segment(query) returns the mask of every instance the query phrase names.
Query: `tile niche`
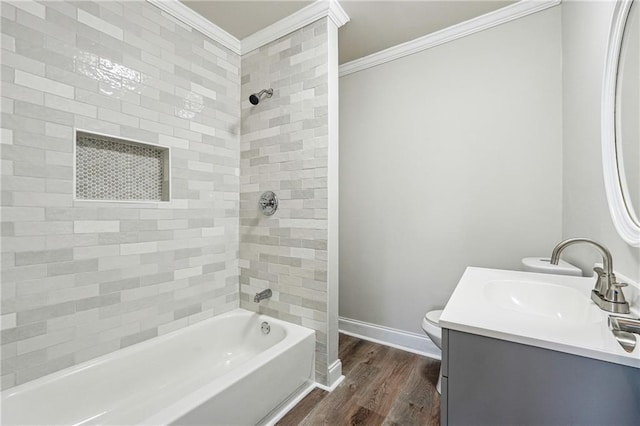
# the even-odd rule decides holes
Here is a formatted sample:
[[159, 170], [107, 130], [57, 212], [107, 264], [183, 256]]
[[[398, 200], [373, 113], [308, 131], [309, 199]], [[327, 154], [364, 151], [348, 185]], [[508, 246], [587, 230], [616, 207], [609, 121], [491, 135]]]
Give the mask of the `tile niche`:
[[77, 200], [110, 201], [122, 202], [127, 201], [165, 202], [170, 200], [170, 150], [166, 147], [77, 130], [76, 135], [75, 164], [75, 195]]

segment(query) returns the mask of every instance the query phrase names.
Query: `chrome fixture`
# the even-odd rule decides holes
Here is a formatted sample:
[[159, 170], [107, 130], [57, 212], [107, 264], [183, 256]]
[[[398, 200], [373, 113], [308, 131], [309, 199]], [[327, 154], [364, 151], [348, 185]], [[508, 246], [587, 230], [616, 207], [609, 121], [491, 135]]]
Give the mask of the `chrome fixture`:
[[254, 301], [255, 303], [259, 303], [262, 300], [267, 299], [272, 297], [272, 291], [271, 289], [267, 289], [257, 293], [254, 297]]
[[274, 89], [270, 88], [268, 89], [264, 89], [257, 93], [250, 95], [249, 100], [251, 104], [256, 105], [259, 103], [263, 96], [265, 96], [269, 98], [273, 96], [273, 90]]
[[635, 334], [640, 335], [640, 319], [630, 318], [610, 315], [608, 321], [609, 327], [618, 342], [626, 352], [631, 353], [635, 348], [637, 340]]
[[269, 323], [265, 321], [266, 322], [262, 322], [261, 326], [261, 330], [263, 334], [269, 334], [271, 329]]
[[553, 250], [550, 261], [551, 264], [557, 265], [559, 261], [561, 252], [566, 248], [577, 243], [584, 243], [592, 245], [601, 253], [603, 261], [603, 268], [598, 267], [594, 268], [597, 278], [594, 288], [591, 293], [591, 298], [601, 309], [609, 312], [625, 314], [629, 312], [629, 305], [625, 298], [621, 288], [627, 286], [627, 284], [617, 282], [612, 265], [612, 257], [610, 251], [605, 247], [599, 243], [593, 240], [585, 238], [572, 238], [560, 242]]
[[279, 202], [276, 194], [272, 191], [265, 191], [261, 196], [259, 202], [259, 208], [262, 213], [266, 216], [270, 216], [274, 214], [278, 207]]

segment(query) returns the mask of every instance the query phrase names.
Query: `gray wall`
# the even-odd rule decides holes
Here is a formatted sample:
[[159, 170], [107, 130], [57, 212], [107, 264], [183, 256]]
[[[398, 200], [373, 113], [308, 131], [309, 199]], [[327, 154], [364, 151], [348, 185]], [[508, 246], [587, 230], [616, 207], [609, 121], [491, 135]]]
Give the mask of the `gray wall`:
[[[238, 200], [239, 182], [240, 58], [146, 2], [56, 2], [2, 2], [2, 388], [6, 388], [193, 323], [238, 306]], [[74, 127], [169, 146], [172, 150], [172, 201], [168, 203], [99, 203], [73, 200], [73, 165]]]
[[562, 116], [560, 8], [556, 7], [437, 47], [340, 78], [340, 316], [421, 334], [420, 321], [428, 310], [445, 305], [466, 265], [518, 269], [521, 257], [548, 254], [561, 237], [562, 181]]
[[[616, 2], [590, 2], [569, 0], [562, 3], [563, 83], [563, 118], [564, 122], [563, 145], [563, 237], [588, 237], [600, 241], [612, 252], [615, 269], [637, 282], [640, 281], [640, 248], [634, 248], [625, 243], [617, 234], [609, 213], [603, 179], [601, 141], [601, 101], [603, 73], [613, 9]], [[594, 249], [577, 246], [567, 251], [567, 259], [582, 267], [586, 272], [591, 269], [594, 262], [601, 262], [601, 258]]]

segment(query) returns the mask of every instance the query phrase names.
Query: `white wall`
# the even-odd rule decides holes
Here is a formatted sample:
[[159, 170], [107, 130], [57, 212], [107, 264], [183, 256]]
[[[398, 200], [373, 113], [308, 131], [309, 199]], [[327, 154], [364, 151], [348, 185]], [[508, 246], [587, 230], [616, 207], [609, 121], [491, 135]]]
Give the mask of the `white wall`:
[[420, 321], [427, 310], [445, 305], [466, 265], [519, 269], [519, 259], [527, 255], [548, 255], [561, 236], [562, 179], [561, 162], [562, 113], [560, 8], [556, 7], [405, 58], [340, 78], [340, 316], [421, 334]]
[[[600, 137], [601, 133], [601, 98], [603, 71], [614, 2], [564, 1], [562, 6], [563, 80], [563, 106], [564, 124], [563, 147], [563, 237], [588, 237], [600, 241], [612, 252], [615, 269], [635, 280], [640, 280], [640, 249], [629, 246], [617, 235], [608, 210], [603, 178]], [[587, 270], [601, 258], [596, 251], [587, 247], [576, 247], [567, 251], [567, 259]]]

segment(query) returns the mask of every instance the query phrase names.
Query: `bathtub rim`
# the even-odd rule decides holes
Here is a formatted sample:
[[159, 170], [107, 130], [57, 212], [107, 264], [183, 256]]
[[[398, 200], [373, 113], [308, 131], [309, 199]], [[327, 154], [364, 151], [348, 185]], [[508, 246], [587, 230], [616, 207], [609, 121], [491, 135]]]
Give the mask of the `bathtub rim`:
[[[203, 401], [221, 392], [232, 383], [276, 357], [281, 351], [279, 347], [282, 343], [288, 340], [302, 341], [310, 336], [315, 340], [315, 330], [266, 315], [240, 308], [236, 308], [226, 312], [210, 317], [198, 322], [147, 340], [100, 356], [66, 368], [5, 390], [0, 393], [0, 402], [4, 404], [4, 400], [30, 391], [73, 374], [111, 362], [117, 361], [172, 339], [177, 335], [209, 326], [213, 321], [233, 317], [246, 318], [250, 321], [266, 321], [282, 326], [286, 333], [284, 339], [260, 353], [251, 360], [251, 369], [247, 371], [237, 367], [230, 370], [215, 380], [215, 387], [219, 387], [218, 392], [211, 392], [214, 384], [210, 383], [181, 398], [177, 398], [173, 403], [155, 414], [146, 417], [142, 423], [170, 423], [173, 417], [177, 418], [183, 413], [170, 409], [189, 406], [195, 407]], [[315, 370], [311, 369], [309, 383], [315, 386]], [[187, 404], [183, 401], [195, 395], [201, 396]]]
[[[236, 368], [228, 372], [221, 377], [216, 379], [214, 383], [208, 383], [190, 394], [176, 400], [170, 405], [153, 415], [145, 419], [141, 424], [150, 425], [168, 425], [179, 419], [186, 413], [190, 412], [222, 392], [230, 386], [251, 373], [261, 368], [282, 353], [281, 349], [276, 344], [252, 358], [249, 369]], [[261, 319], [275, 320], [286, 327], [293, 327], [297, 335], [290, 338], [296, 340], [294, 345], [300, 344], [306, 339], [312, 339], [315, 348], [315, 331], [306, 327], [273, 318], [267, 315], [246, 311], [256, 315]], [[306, 384], [301, 387], [305, 389], [310, 386], [316, 388], [315, 375], [315, 349], [312, 355], [311, 368]], [[287, 399], [265, 415], [264, 419], [300, 392], [300, 386]]]

